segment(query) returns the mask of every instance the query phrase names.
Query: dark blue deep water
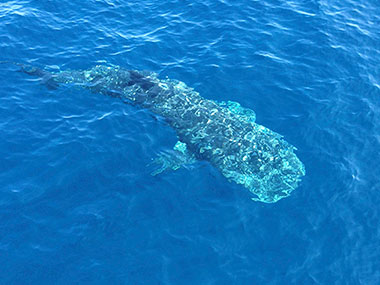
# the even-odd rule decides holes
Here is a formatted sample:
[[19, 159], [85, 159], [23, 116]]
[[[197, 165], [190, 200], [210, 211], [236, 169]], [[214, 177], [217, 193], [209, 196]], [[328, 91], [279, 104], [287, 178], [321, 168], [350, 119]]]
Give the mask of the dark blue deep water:
[[256, 112], [257, 122], [283, 135], [286, 140], [298, 148], [297, 155], [305, 164], [307, 174], [291, 196], [273, 204], [254, 202], [246, 189], [229, 182], [205, 161], [153, 177], [148, 164], [161, 152], [171, 149], [177, 140], [174, 131], [148, 111], [126, 105], [120, 101], [71, 86], [49, 91], [38, 79], [17, 72], [15, 66], [0, 64], [0, 284], [380, 284], [380, 6], [377, 1], [361, 0], [294, 0], [234, 1], [230, 0], [156, 1], [134, 1], [102, 0], [78, 1], [2, 0], [0, 4], [0, 59], [32, 64], [50, 69], [86, 69], [106, 62], [134, 69], [155, 71], [163, 78], [168, 77], [180, 80], [193, 87], [208, 99], [237, 101]]

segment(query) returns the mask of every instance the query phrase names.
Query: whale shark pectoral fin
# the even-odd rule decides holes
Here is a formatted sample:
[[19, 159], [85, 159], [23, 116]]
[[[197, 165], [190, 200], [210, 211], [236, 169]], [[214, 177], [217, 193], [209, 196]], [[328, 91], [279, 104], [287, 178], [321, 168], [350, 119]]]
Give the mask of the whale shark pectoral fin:
[[176, 170], [180, 168], [184, 165], [191, 164], [196, 162], [196, 158], [188, 151], [185, 143], [178, 141], [174, 146], [172, 151], [168, 152], [161, 153], [157, 158], [153, 159], [152, 164], [158, 165], [157, 169], [150, 173], [153, 177], [167, 170]]
[[215, 101], [217, 104], [221, 106], [226, 108], [232, 113], [239, 116], [240, 117], [245, 121], [254, 123], [256, 120], [256, 115], [254, 111], [248, 108], [242, 107], [238, 102], [230, 101]]
[[49, 90], [54, 90], [58, 89], [59, 85], [59, 84], [54, 78], [51, 74], [47, 74], [42, 77], [42, 81], [41, 83], [45, 85]]
[[173, 150], [183, 153], [183, 154], [188, 155], [187, 145], [184, 143], [180, 141], [177, 141], [173, 148]]
[[170, 155], [166, 153], [164, 154], [160, 154], [157, 158], [153, 159], [152, 164], [158, 165], [157, 166], [157, 168], [153, 171], [151, 173], [152, 176], [155, 176], [165, 171], [170, 170], [176, 170], [180, 168], [181, 166], [181, 164], [176, 161], [173, 156]]

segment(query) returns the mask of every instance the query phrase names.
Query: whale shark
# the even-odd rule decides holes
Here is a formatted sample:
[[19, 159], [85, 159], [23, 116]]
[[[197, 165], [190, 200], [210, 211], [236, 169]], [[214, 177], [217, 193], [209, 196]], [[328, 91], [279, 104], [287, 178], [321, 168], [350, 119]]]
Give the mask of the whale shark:
[[157, 175], [162, 172], [170, 169], [175, 170], [184, 165], [193, 163], [199, 160], [208, 162], [219, 171], [228, 181], [236, 183], [248, 189], [253, 195], [252, 200], [267, 203], [273, 203], [289, 196], [292, 191], [297, 188], [302, 178], [305, 174], [305, 167], [295, 153], [296, 147], [285, 141], [281, 135], [257, 123], [255, 112], [233, 101], [216, 101], [204, 98], [196, 91], [181, 81], [167, 78], [161, 79], [153, 72], [128, 69], [115, 65], [97, 65], [89, 69], [77, 70], [50, 71], [29, 65], [17, 63], [23, 73], [39, 77], [48, 88], [54, 90], [63, 84], [79, 86], [93, 92], [117, 98], [128, 104], [147, 109], [151, 112], [163, 118], [166, 123], [175, 130], [178, 140], [171, 152], [162, 154], [152, 161], [158, 167], [151, 175]]

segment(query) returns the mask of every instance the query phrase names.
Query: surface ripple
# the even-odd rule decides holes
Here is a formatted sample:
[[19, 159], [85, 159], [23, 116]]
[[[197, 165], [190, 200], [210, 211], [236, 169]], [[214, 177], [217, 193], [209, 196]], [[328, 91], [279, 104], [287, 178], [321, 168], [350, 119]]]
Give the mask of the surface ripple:
[[351, 284], [379, 284], [380, 234], [379, 196], [380, 102], [380, 23], [379, 4], [368, 0], [301, 1], [266, 0], [262, 1], [125, 1], [93, 0], [85, 2], [21, 0], [0, 2], [0, 59], [33, 64], [53, 71], [68, 69], [84, 69], [107, 62], [129, 68], [154, 71], [165, 77], [181, 80], [208, 99], [237, 101], [256, 112], [257, 122], [281, 134], [298, 149], [297, 154], [306, 165], [307, 175], [291, 196], [275, 204], [252, 203], [246, 190], [230, 183], [207, 163], [203, 162], [155, 177], [150, 176], [149, 162], [161, 152], [171, 149], [177, 140], [174, 132], [161, 119], [146, 111], [70, 86], [49, 91], [34, 78], [27, 78], [11, 65], [0, 64], [0, 265], [0, 284]]

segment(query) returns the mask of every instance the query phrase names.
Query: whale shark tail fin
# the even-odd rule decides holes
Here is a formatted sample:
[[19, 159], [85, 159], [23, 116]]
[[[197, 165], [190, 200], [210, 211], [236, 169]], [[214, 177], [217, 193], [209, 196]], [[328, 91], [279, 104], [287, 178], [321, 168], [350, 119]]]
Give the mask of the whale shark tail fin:
[[54, 90], [58, 88], [59, 86], [58, 82], [54, 79], [54, 74], [46, 70], [28, 64], [24, 64], [10, 61], [0, 61], [0, 64], [9, 64], [14, 65], [20, 67], [18, 71], [29, 75], [38, 77], [41, 79], [41, 83], [45, 85], [49, 90]]

